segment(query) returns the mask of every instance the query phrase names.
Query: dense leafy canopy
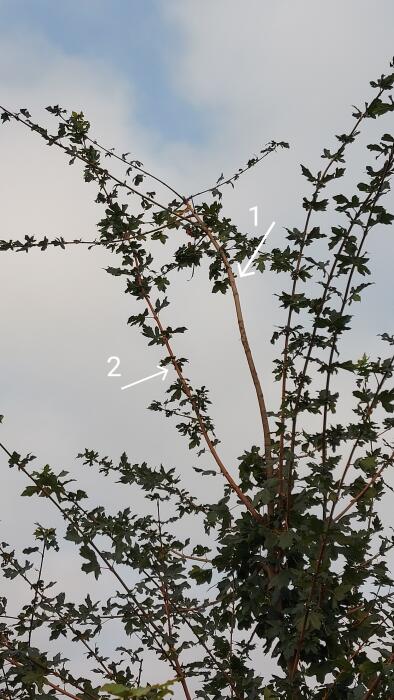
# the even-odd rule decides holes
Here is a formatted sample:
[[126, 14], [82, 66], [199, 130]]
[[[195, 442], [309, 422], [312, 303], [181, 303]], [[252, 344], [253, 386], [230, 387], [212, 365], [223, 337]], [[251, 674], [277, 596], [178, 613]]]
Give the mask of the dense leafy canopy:
[[[118, 462], [87, 447], [77, 456], [85, 466], [128, 487], [141, 489], [151, 507], [148, 516], [130, 508], [114, 512], [86, 505], [88, 495], [71, 481], [67, 472], [35, 464], [35, 456], [18, 454], [16, 446], [1, 445], [11, 467], [26, 474], [24, 497], [46, 497], [62, 515], [66, 524], [65, 538], [78, 547], [83, 571], [95, 581], [108, 569], [115, 585], [108, 601], [89, 597], [77, 605], [44, 581], [43, 564], [47, 550], [61, 547], [56, 530], [37, 525], [33, 544], [19, 554], [5, 541], [0, 546], [3, 575], [11, 579], [21, 576], [33, 595], [9, 624], [7, 600], [0, 598], [1, 697], [8, 698], [164, 698], [174, 692], [203, 699], [308, 698], [362, 700], [394, 697], [393, 663], [392, 582], [387, 567], [387, 554], [393, 545], [379, 516], [379, 502], [386, 489], [385, 471], [393, 462], [393, 424], [394, 390], [391, 386], [394, 338], [382, 330], [383, 357], [343, 357], [341, 338], [350, 330], [354, 306], [370, 284], [366, 240], [375, 227], [391, 225], [394, 217], [384, 206], [394, 171], [394, 137], [385, 131], [367, 149], [365, 173], [352, 194], [337, 193], [339, 184], [346, 176], [346, 160], [366, 121], [393, 112], [394, 72], [371, 83], [375, 94], [362, 108], [355, 108], [351, 130], [337, 136], [337, 149], [322, 151], [322, 169], [315, 173], [301, 165], [310, 192], [304, 198], [305, 222], [303, 229], [288, 229], [286, 245], [261, 252], [253, 264], [260, 273], [270, 269], [286, 281], [278, 300], [284, 319], [271, 338], [278, 352], [273, 369], [278, 388], [277, 406], [267, 407], [243, 319], [235, 272], [237, 265], [250, 257], [260, 240], [242, 233], [222, 212], [222, 188], [235, 183], [242, 173], [287, 143], [270, 142], [236, 174], [193, 196], [180, 194], [135, 161], [95, 142], [84, 114], [53, 106], [46, 108], [58, 124], [53, 132], [35, 122], [26, 108], [16, 112], [2, 106], [2, 123], [16, 122], [63, 152], [71, 164], [82, 163], [84, 180], [97, 184], [96, 202], [103, 208], [95, 241], [38, 238], [28, 235], [20, 240], [0, 240], [0, 251], [25, 251], [74, 245], [103, 246], [114, 256], [107, 273], [124, 278], [125, 293], [135, 298], [136, 311], [127, 322], [165, 352], [161, 364], [174, 370], [164, 401], [153, 401], [149, 408], [172, 420], [193, 451], [210, 453], [214, 469], [194, 468], [201, 479], [221, 479], [221, 497], [206, 503], [184, 489], [174, 467], [133, 464], [125, 453]], [[237, 466], [224, 464], [210, 411], [209, 389], [192, 385], [188, 360], [176, 354], [177, 335], [188, 331], [183, 325], [168, 325], [172, 272], [199, 269], [214, 293], [232, 294], [236, 321], [253, 384], [262, 428], [261, 445], [246, 446]], [[87, 653], [93, 668], [86, 678], [75, 678], [58, 652], [53, 655], [33, 646], [32, 632], [47, 626], [54, 648], [60, 637], [69, 637]], [[109, 660], [99, 649], [106, 619], [117, 619], [130, 641]], [[168, 682], [142, 686], [140, 680], [145, 650], [155, 653], [168, 666]], [[338, 381], [344, 373], [353, 377], [353, 410], [346, 423], [335, 422], [335, 411], [343, 400]], [[201, 533], [201, 540], [176, 536], [173, 525], [181, 519]], [[280, 670], [267, 682], [260, 661], [269, 651]], [[170, 263], [156, 264], [154, 240], [171, 247]], [[327, 227], [327, 211], [336, 224]], [[33, 571], [39, 558], [38, 579]]]

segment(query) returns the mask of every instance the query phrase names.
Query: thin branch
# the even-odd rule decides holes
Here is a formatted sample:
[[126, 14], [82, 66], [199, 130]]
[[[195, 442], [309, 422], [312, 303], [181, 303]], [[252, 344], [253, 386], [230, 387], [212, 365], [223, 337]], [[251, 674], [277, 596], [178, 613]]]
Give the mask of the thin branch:
[[212, 192], [220, 189], [226, 185], [232, 183], [252, 167], [253, 167], [259, 163], [271, 153], [276, 151], [277, 146], [288, 147], [288, 144], [284, 144], [283, 142], [277, 143], [272, 141], [261, 151], [262, 155], [254, 157], [252, 164], [248, 163], [244, 168], [240, 168], [237, 172], [228, 178], [219, 182], [219, 181], [213, 186], [209, 188], [205, 189], [190, 196], [190, 199], [193, 199], [201, 195]]
[[[300, 404], [301, 394], [306, 381], [308, 367], [310, 362], [315, 339], [318, 328], [318, 322], [322, 315], [329, 291], [329, 288], [339, 261], [346, 243], [355, 225], [359, 222], [359, 218], [365, 208], [369, 204], [374, 192], [370, 192], [356, 211], [336, 253], [330, 270], [325, 281], [323, 294], [321, 299], [321, 303], [314, 317], [314, 323], [303, 368], [298, 378], [298, 384], [296, 396], [292, 412], [293, 413], [291, 434], [290, 447], [290, 451], [291, 459], [294, 459], [296, 438], [297, 420], [299, 416], [298, 408]], [[387, 173], [386, 170], [383, 175], [382, 184]], [[375, 198], [373, 205], [377, 202]], [[367, 224], [370, 225], [370, 218]], [[326, 516], [325, 509], [323, 516]], [[323, 455], [323, 464], [325, 459]]]
[[35, 590], [34, 597], [32, 605], [32, 612], [31, 616], [29, 632], [28, 637], [28, 645], [30, 648], [34, 621], [34, 617], [38, 600], [39, 588], [41, 581], [44, 559], [46, 548], [46, 539], [44, 538], [41, 555], [39, 571], [37, 581], [35, 585], [36, 586], [32, 585], [33, 590]]
[[[353, 459], [354, 452], [358, 444], [362, 430], [362, 425], [361, 425], [358, 438], [355, 441], [339, 482], [335, 496], [334, 496], [329, 516], [326, 520], [326, 529], [321, 541], [318, 557], [316, 563], [311, 586], [309, 594], [305, 604], [305, 611], [296, 650], [290, 666], [290, 678], [293, 679], [297, 670], [300, 658], [300, 654], [308, 621], [311, 602], [316, 588], [317, 580], [323, 560], [328, 540], [329, 531], [333, 521], [335, 509], [341, 493], [348, 469], [349, 469]], [[365, 412], [364, 420], [368, 419], [376, 404], [376, 399], [384, 382], [388, 375], [389, 368], [383, 376], [377, 388], [374, 396], [371, 400]]]
[[[372, 681], [368, 690], [364, 696], [363, 696], [362, 700], [369, 700], [372, 696], [375, 691], [381, 683], [382, 675], [378, 674], [374, 680]], [[394, 654], [393, 652], [387, 660], [387, 663], [390, 664], [394, 661]], [[387, 699], [389, 700], [393, 700], [393, 696]]]
[[[167, 621], [168, 641], [169, 652], [174, 661], [175, 668], [184, 692], [184, 694], [187, 700], [191, 700], [190, 692], [188, 687], [184, 670], [180, 662], [179, 655], [174, 643], [173, 644], [172, 617], [171, 604], [168, 591], [168, 586], [166, 580], [166, 575], [164, 571], [161, 587]], [[157, 501], [158, 524], [160, 545], [163, 552], [162, 532], [161, 528], [160, 509], [159, 501]]]
[[[172, 660], [168, 655], [166, 649], [162, 646], [158, 640], [161, 636], [161, 630], [158, 626], [145, 611], [133, 592], [107, 558], [90, 538], [89, 540], [90, 546], [104, 563], [108, 569], [117, 580], [136, 606], [140, 613], [147, 632], [151, 637], [153, 645], [158, 647], [160, 651], [164, 655], [175, 670]], [[65, 519], [72, 524], [81, 536], [86, 538], [77, 521], [72, 519], [69, 514], [56, 500], [46, 488], [42, 488], [42, 492], [62, 514]], [[31, 475], [23, 465], [19, 463], [18, 467], [31, 481], [37, 485], [37, 482], [33, 475]], [[0, 447], [11, 459], [12, 453], [0, 442]]]
[[354, 454], [359, 444], [361, 437], [363, 425], [370, 417], [376, 406], [376, 402], [378, 395], [390, 373], [394, 362], [394, 355], [393, 355], [390, 362], [377, 387], [374, 394], [365, 411], [360, 426], [358, 435], [354, 442], [339, 482], [335, 496], [332, 504], [329, 522], [332, 521], [334, 511], [342, 490], [346, 476], [353, 462]]
[[[102, 668], [108, 677], [112, 677], [113, 674], [103, 660], [89, 644], [85, 639], [81, 638], [77, 629], [72, 624], [69, 618], [62, 616], [57, 612], [57, 617], [52, 619], [55, 619], [65, 624], [66, 627], [76, 636], [78, 641], [80, 641], [90, 654]], [[0, 553], [8, 564], [12, 565], [22, 579], [29, 585], [31, 589], [34, 589], [34, 585], [23, 571], [21, 571], [15, 559], [10, 560], [8, 554], [0, 544]], [[36, 591], [40, 597], [40, 602], [42, 601], [52, 606], [52, 600], [36, 587]], [[20, 620], [20, 617], [11, 618], [11, 616], [7, 616], [11, 619]], [[108, 616], [108, 619], [113, 619], [113, 616]], [[52, 621], [48, 617], [45, 621]]]
[[[390, 157], [388, 158], [383, 170], [380, 183], [376, 193], [373, 199], [367, 222], [357, 250], [355, 258], [358, 259], [360, 255], [371, 226], [372, 218], [374, 209], [382, 193], [382, 189], [388, 175], [392, 174], [391, 169], [394, 157], [394, 147], [392, 147]], [[322, 462], [323, 470], [325, 465], [327, 456], [327, 430], [329, 406], [327, 397], [324, 404], [323, 415], [322, 440]], [[329, 395], [330, 386], [332, 374], [331, 370], [339, 332], [337, 329], [333, 334], [330, 344], [330, 351], [325, 388], [326, 397]], [[339, 313], [339, 316], [342, 317], [348, 302], [351, 284], [356, 267], [356, 263], [354, 262], [349, 273]]]
[[221, 472], [234, 492], [235, 492], [256, 521], [263, 523], [266, 519], [256, 510], [248, 497], [234, 480], [230, 474], [219, 456], [209, 435], [203, 418], [197, 405], [191, 389], [183, 374], [166, 334], [165, 329], [162, 324], [158, 313], [152, 303], [150, 298], [145, 289], [140, 271], [137, 257], [135, 256], [136, 279], [141, 291], [141, 293], [161, 334], [163, 344], [166, 348], [169, 357], [182, 386], [182, 390], [189, 400], [197, 419], [200, 430], [213, 457]]
[[[122, 156], [120, 156], [113, 151], [109, 149], [98, 143], [98, 141], [91, 139], [88, 135], [85, 135], [85, 140], [88, 141], [98, 148], [108, 156], [112, 157], [126, 165], [134, 169], [155, 181], [163, 186], [171, 192], [181, 199], [183, 199], [182, 195], [179, 193], [171, 186], [165, 181], [154, 175], [137, 164], [135, 160], [129, 161]], [[60, 115], [59, 115], [63, 121], [63, 122], [67, 123], [66, 119]]]
[[[26, 240], [29, 236], [25, 236], [25, 242], [12, 239], [6, 240], [0, 239], [0, 252], [7, 252], [18, 247], [21, 249], [17, 252], [24, 252], [36, 247], [41, 248], [43, 252], [51, 246], [62, 249], [66, 246], [75, 245], [87, 245], [92, 247], [101, 246], [107, 246], [118, 243], [123, 243], [131, 238], [127, 234], [117, 239], [100, 240], [96, 239], [90, 240], [76, 239], [70, 240], [66, 240], [61, 237], [51, 240], [44, 239], [34, 242]], [[164, 230], [169, 227], [167, 223], [163, 225], [146, 231], [133, 231], [133, 238], [137, 235], [147, 236]]]
[[4, 667], [1, 668], [4, 681], [5, 685], [8, 696], [8, 700], [12, 700], [11, 691], [8, 682], [7, 675], [6, 675]]
[[264, 396], [247, 335], [244, 322], [243, 315], [236, 282], [231, 266], [224, 250], [216, 238], [212, 230], [208, 227], [192, 205], [188, 202], [188, 207], [194, 216], [199, 225], [205, 232], [216, 251], [220, 256], [224, 265], [229, 281], [233, 297], [240, 336], [257, 397], [264, 436], [265, 456], [267, 463], [267, 477], [271, 478], [273, 471], [271, 457], [271, 441], [270, 430], [267, 411]]
[[[168, 213], [172, 213], [168, 206], [162, 204], [149, 195], [140, 191], [134, 187], [131, 186], [124, 181], [112, 174], [106, 169], [101, 166], [94, 165], [79, 152], [64, 144], [50, 136], [44, 128], [33, 122], [28, 118], [21, 117], [19, 113], [15, 113], [1, 105], [0, 109], [11, 118], [27, 127], [32, 131], [37, 133], [50, 145], [54, 145], [62, 150], [68, 155], [88, 165], [96, 174], [97, 179], [101, 176], [107, 178], [116, 184], [117, 186], [127, 190], [128, 192]], [[177, 218], [185, 221], [190, 225], [198, 227], [196, 223], [190, 222], [186, 216], [178, 215]]]
[[169, 547], [168, 551], [180, 558], [184, 560], [190, 560], [197, 561], [205, 563], [212, 563], [212, 560], [209, 559], [205, 557], [201, 557], [193, 555], [187, 555], [182, 552], [180, 552], [177, 550], [170, 548]]
[[[89, 698], [93, 700], [97, 700], [97, 695], [94, 695], [80, 686], [73, 680], [63, 678], [61, 673], [59, 673], [52, 669], [48, 668], [31, 656], [20, 650], [14, 649], [5, 636], [6, 635], [0, 634], [0, 644], [10, 650], [10, 656], [5, 657], [11, 665], [18, 667], [23, 666], [22, 662], [18, 661], [12, 654], [23, 655], [27, 661], [31, 663], [45, 672], [58, 678], [64, 683], [67, 683], [75, 688]], [[48, 686], [60, 694], [73, 700], [81, 700], [78, 696], [68, 691], [57, 684], [55, 684], [47, 678], [42, 678], [44, 684]]]
[[[279, 443], [279, 459], [278, 474], [280, 485], [280, 494], [282, 490], [285, 443], [285, 426], [286, 422], [285, 409], [287, 389], [289, 351], [291, 324], [293, 313], [293, 309], [290, 304], [285, 331], [285, 340], [283, 354], [283, 362], [281, 396], [281, 410], [280, 423], [281, 429]], [[311, 202], [312, 204], [316, 202], [319, 192], [324, 186], [324, 181], [331, 168], [341, 157], [346, 147], [347, 143], [351, 142], [361, 122], [366, 116], [368, 112], [369, 104], [363, 113], [359, 116], [349, 134], [336, 153], [332, 155], [331, 159], [322, 173], [317, 179]], [[291, 292], [292, 299], [296, 291], [302, 261], [308, 233], [309, 225], [312, 214], [312, 205], [308, 211], [301, 239], [299, 252], [293, 274], [293, 282]], [[286, 525], [289, 526], [291, 503], [291, 496], [293, 485], [294, 454], [291, 453], [288, 467], [286, 497]], [[378, 93], [378, 99], [383, 92], [383, 88]]]
[[353, 497], [349, 503], [341, 512], [341, 513], [334, 518], [334, 522], [336, 522], [342, 518], [352, 506], [360, 500], [368, 490], [376, 481], [380, 476], [384, 470], [389, 464], [393, 464], [394, 451], [393, 451], [386, 463], [373, 475], [363, 488], [357, 495]]

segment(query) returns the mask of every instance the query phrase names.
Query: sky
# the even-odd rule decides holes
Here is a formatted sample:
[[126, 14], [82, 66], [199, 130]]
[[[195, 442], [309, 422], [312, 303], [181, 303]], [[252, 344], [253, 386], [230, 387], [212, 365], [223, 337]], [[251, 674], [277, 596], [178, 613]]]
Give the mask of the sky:
[[[240, 180], [237, 189], [224, 194], [225, 212], [240, 226], [254, 234], [251, 207], [258, 206], [261, 235], [275, 219], [274, 237], [283, 241], [284, 227], [298, 226], [303, 218], [301, 202], [307, 190], [300, 171], [301, 161], [313, 170], [319, 165], [322, 149], [334, 145], [334, 135], [345, 131], [351, 123], [352, 104], [362, 104], [372, 94], [368, 82], [386, 71], [393, 52], [394, 5], [388, 0], [372, 3], [361, 0], [318, 2], [311, 0], [264, 2], [257, 0], [117, 0], [112, 3], [96, 0], [56, 3], [45, 0], [0, 0], [0, 102], [11, 108], [28, 107], [36, 119], [46, 119], [44, 108], [50, 103], [84, 111], [96, 136], [104, 143], [132, 153], [150, 169], [187, 193], [212, 185], [222, 172], [231, 173], [270, 139], [287, 140], [292, 148], [271, 157]], [[103, 251], [72, 249], [65, 254], [58, 251], [0, 256], [1, 371], [1, 412], [6, 416], [1, 435], [10, 449], [36, 454], [40, 462], [71, 470], [91, 490], [96, 501], [112, 507], [114, 500], [131, 497], [110, 489], [91, 472], [82, 474], [74, 456], [87, 446], [116, 458], [124, 449], [133, 460], [176, 467], [200, 494], [201, 484], [191, 480], [191, 456], [169, 422], [144, 408], [154, 399], [164, 398], [164, 388], [153, 380], [122, 393], [118, 379], [108, 377], [108, 356], [119, 356], [123, 382], [130, 382], [154, 373], [161, 355], [157, 349], [147, 351], [144, 340], [125, 325], [131, 307], [119, 281], [103, 272], [109, 258]], [[236, 471], [236, 457], [261, 438], [249, 379], [236, 332], [230, 298], [211, 297], [201, 276], [186, 285], [186, 274], [174, 282], [172, 315], [191, 330], [178, 346], [190, 359], [193, 382], [210, 386], [223, 454]], [[0, 129], [0, 189], [2, 238], [20, 237], [26, 233], [94, 238], [99, 212], [77, 170], [67, 166], [61, 154], [45, 148], [39, 140], [14, 125]], [[347, 347], [350, 352], [380, 352], [377, 334], [391, 329], [393, 236], [386, 227], [374, 234], [369, 245], [375, 284], [362, 307]], [[277, 408], [277, 390], [269, 375], [275, 350], [269, 342], [273, 326], [284, 321], [275, 303], [276, 280], [258, 275], [242, 280], [240, 290], [247, 326], [269, 402]], [[8, 471], [1, 457], [0, 526], [17, 547], [25, 545], [38, 518], [48, 525], [55, 519], [51, 510], [40, 503], [18, 499], [23, 483], [21, 475]], [[48, 562], [48, 573], [66, 580], [69, 595], [81, 596], [91, 583], [80, 576], [72, 547]], [[353, 157], [354, 177], [360, 176], [365, 156], [360, 148]], [[375, 125], [371, 123], [360, 141], [365, 145]], [[345, 396], [343, 412], [351, 405]]]

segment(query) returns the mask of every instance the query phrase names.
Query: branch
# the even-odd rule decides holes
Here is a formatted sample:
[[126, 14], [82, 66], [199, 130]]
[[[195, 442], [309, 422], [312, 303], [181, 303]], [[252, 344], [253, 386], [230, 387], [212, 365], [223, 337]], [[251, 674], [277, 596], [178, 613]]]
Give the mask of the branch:
[[[164, 211], [171, 213], [168, 206], [162, 204], [149, 195], [140, 191], [114, 175], [108, 172], [108, 170], [98, 165], [94, 165], [78, 151], [74, 150], [70, 147], [63, 144], [54, 137], [48, 135], [47, 130], [31, 121], [28, 117], [20, 117], [20, 113], [15, 113], [8, 109], [0, 105], [0, 109], [11, 118], [27, 127], [32, 131], [38, 133], [50, 146], [54, 145], [62, 150], [73, 159], [79, 160], [87, 165], [95, 172], [97, 179], [101, 176], [110, 180], [120, 187], [135, 195], [141, 199], [154, 205]], [[179, 214], [177, 218], [185, 221], [190, 225], [197, 226], [197, 224], [190, 222], [188, 218]], [[85, 141], [89, 138], [85, 135]]]
[[[329, 531], [332, 523], [336, 505], [337, 505], [347, 472], [352, 462], [353, 456], [362, 432], [360, 427], [359, 435], [354, 444], [338, 485], [336, 493], [333, 500], [329, 516], [326, 521], [326, 530], [321, 540], [319, 552], [312, 581], [311, 588], [305, 604], [305, 611], [300, 633], [295, 653], [291, 663], [290, 674], [290, 679], [293, 679], [297, 670], [300, 658], [300, 654], [303, 642], [309, 615], [310, 605], [316, 588], [317, 578], [319, 574], [328, 540]], [[376, 399], [385, 380], [389, 372], [389, 368], [383, 376], [365, 412], [364, 421], [368, 419], [376, 404]]]
[[[76, 637], [84, 646], [102, 668], [108, 677], [113, 677], [112, 673], [103, 660], [89, 644], [87, 641], [80, 636], [79, 632], [66, 617], [61, 616], [53, 607], [52, 609], [57, 615], [56, 619], [64, 624]], [[34, 585], [22, 570], [21, 572], [16, 559], [14, 557], [11, 561], [8, 554], [0, 544], [0, 553], [7, 564], [11, 564], [17, 572], [20, 577], [34, 590]], [[40, 597], [41, 601], [44, 601], [47, 605], [51, 605], [52, 603], [51, 599], [40, 590], [36, 588], [36, 592]], [[112, 619], [116, 616], [108, 616], [108, 619]], [[20, 621], [20, 617], [15, 617], [15, 619]], [[48, 617], [46, 621], [51, 621]], [[75, 620], [79, 622], [77, 617]], [[30, 644], [30, 638], [29, 640], [29, 646]]]
[[[336, 253], [330, 270], [326, 279], [320, 305], [314, 317], [314, 324], [303, 368], [299, 376], [298, 385], [295, 401], [292, 410], [293, 413], [290, 446], [290, 451], [291, 459], [294, 459], [296, 436], [297, 420], [299, 415], [298, 411], [300, 403], [301, 395], [305, 382], [318, 327], [318, 322], [322, 315], [329, 291], [330, 286], [338, 263], [346, 242], [350, 235], [355, 225], [359, 222], [359, 218], [365, 208], [369, 203], [374, 193], [370, 192], [356, 211]], [[382, 183], [387, 173], [385, 171]], [[371, 222], [369, 220], [367, 225]], [[323, 463], [325, 458], [323, 456]]]
[[188, 203], [188, 208], [194, 216], [203, 231], [204, 230], [210, 241], [221, 258], [227, 273], [233, 297], [240, 336], [257, 397], [262, 424], [264, 437], [265, 455], [267, 463], [267, 478], [271, 478], [273, 473], [271, 458], [271, 441], [269, 423], [265, 401], [262, 389], [245, 328], [244, 320], [237, 287], [231, 266], [223, 248], [218, 242], [212, 231], [204, 222], [193, 206]]
[[[383, 169], [381, 180], [377, 191], [373, 199], [367, 222], [357, 250], [355, 258], [359, 257], [368, 234], [371, 227], [371, 223], [374, 209], [382, 193], [382, 189], [387, 176], [391, 174], [391, 169], [394, 157], [394, 145], [391, 149], [391, 153]], [[322, 455], [323, 469], [326, 463], [327, 443], [327, 430], [329, 403], [327, 399], [325, 400], [323, 414], [322, 443]], [[331, 340], [331, 345], [327, 371], [327, 375], [325, 387], [326, 397], [329, 393], [332, 374], [331, 370], [339, 332], [335, 331]], [[349, 274], [339, 313], [341, 318], [347, 305], [350, 291], [350, 287], [356, 267], [356, 263], [354, 261]]]
[[[381, 681], [382, 675], [383, 674], [378, 674], [377, 676], [371, 684], [367, 693], [363, 696], [362, 700], [369, 700], [372, 696], [374, 692], [378, 687]], [[391, 664], [394, 660], [394, 653], [392, 653], [388, 659], [386, 663]], [[387, 699], [389, 700], [393, 700], [393, 696]]]
[[[180, 662], [179, 655], [172, 640], [173, 633], [172, 632], [172, 618], [171, 605], [168, 592], [168, 587], [165, 578], [165, 572], [164, 574], [164, 580], [161, 580], [161, 588], [167, 621], [168, 641], [169, 652], [174, 661], [175, 668], [183, 689], [186, 699], [191, 700], [190, 692], [187, 683], [185, 673]], [[163, 547], [162, 538], [160, 514], [160, 506], [158, 501], [157, 503], [157, 504], [159, 536], [161, 547]]]
[[[44, 252], [50, 246], [63, 249], [67, 246], [74, 245], [87, 245], [91, 247], [100, 246], [106, 246], [118, 243], [123, 243], [132, 236], [125, 234], [122, 238], [107, 240], [100, 240], [96, 239], [90, 240], [76, 239], [70, 240], [66, 240], [62, 237], [50, 240], [45, 237], [39, 241], [35, 241], [34, 236], [29, 236], [25, 235], [25, 242], [13, 239], [5, 240], [0, 238], [0, 252], [12, 251], [18, 248], [17, 252], [27, 252], [32, 248], [38, 247]], [[133, 234], [141, 234], [147, 236], [166, 229], [169, 226], [166, 224], [146, 231], [134, 231]]]
[[[310, 207], [307, 214], [301, 240], [300, 247], [293, 276], [293, 282], [291, 292], [291, 297], [293, 297], [296, 291], [302, 261], [307, 240], [309, 225], [312, 214], [312, 206], [316, 201], [320, 190], [325, 186], [324, 181], [332, 166], [339, 161], [342, 156], [347, 144], [351, 143], [361, 122], [368, 114], [369, 105], [367, 105], [363, 113], [359, 116], [351, 130], [336, 153], [332, 155], [324, 171], [318, 176], [312, 198]], [[278, 472], [280, 483], [280, 491], [282, 487], [283, 478], [285, 427], [286, 422], [285, 411], [287, 388], [290, 332], [293, 313], [293, 308], [290, 306], [287, 319], [285, 334], [285, 341], [283, 353], [283, 363], [281, 397], [280, 435], [279, 454], [279, 463]], [[294, 466], [294, 453], [290, 452], [289, 464], [287, 477], [286, 510], [286, 525], [289, 526], [291, 503], [291, 496], [293, 484], [292, 477]], [[378, 99], [384, 91], [382, 87], [378, 93]]]
[[215, 185], [211, 187], [196, 193], [190, 196], [190, 200], [204, 194], [219, 190], [227, 184], [231, 184], [235, 181], [248, 170], [256, 165], [271, 153], [276, 151], [277, 147], [288, 148], [289, 144], [285, 142], [279, 142], [271, 141], [265, 148], [260, 151], [260, 155], [250, 159], [244, 168], [239, 168], [237, 172], [225, 180], [220, 177]]
[[28, 645], [31, 646], [31, 639], [33, 628], [34, 621], [34, 617], [38, 600], [39, 589], [39, 585], [40, 585], [43, 567], [44, 559], [46, 548], [46, 541], [44, 538], [42, 549], [40, 564], [38, 576], [35, 586], [31, 584], [31, 586], [35, 592], [32, 606], [32, 610], [28, 640]]
[[341, 513], [334, 518], [334, 523], [341, 519], [352, 506], [361, 499], [368, 490], [376, 481], [380, 476], [384, 470], [389, 464], [393, 464], [394, 451], [393, 451], [387, 461], [382, 466], [371, 478], [365, 485], [361, 491], [357, 495], [353, 497], [349, 503], [341, 512]]
[[177, 361], [171, 345], [167, 337], [158, 313], [155, 309], [145, 289], [143, 282], [143, 278], [139, 270], [138, 259], [134, 255], [137, 283], [141, 288], [141, 293], [162, 336], [162, 343], [166, 348], [172, 364], [179, 379], [184, 393], [189, 400], [197, 419], [200, 430], [211, 453], [217, 465], [233, 491], [237, 494], [239, 498], [256, 521], [261, 523], [265, 523], [265, 518], [257, 511], [248, 497], [241, 489], [230, 474], [219, 456], [209, 435], [203, 418], [195, 401], [191, 388], [183, 375], [182, 371]]
[[212, 560], [209, 559], [205, 557], [200, 557], [192, 555], [187, 555], [174, 549], [170, 548], [169, 547], [168, 551], [180, 558], [184, 560], [190, 560], [197, 561], [205, 563], [212, 563]]
[[[166, 650], [158, 640], [161, 637], [162, 631], [146, 612], [133, 592], [107, 558], [89, 537], [89, 544], [123, 588], [136, 606], [140, 613], [147, 632], [151, 638], [153, 646], [158, 647], [160, 651], [167, 659], [174, 669], [173, 663]], [[56, 500], [45, 487], [42, 492], [61, 513], [64, 519], [71, 523], [81, 537], [87, 539], [77, 521], [72, 519], [69, 514]], [[18, 459], [18, 467], [33, 483], [37, 485], [36, 479], [29, 473], [24, 465]], [[12, 459], [12, 453], [0, 442], [0, 448]]]
[[[35, 659], [20, 650], [13, 649], [11, 645], [5, 636], [6, 635], [0, 634], [0, 644], [10, 650], [11, 655], [6, 657], [6, 660], [13, 666], [19, 667], [24, 665], [13, 656], [13, 653], [21, 654], [25, 657], [27, 661], [33, 664], [47, 673], [57, 677], [64, 682], [68, 683], [74, 687], [84, 695], [93, 700], [97, 700], [97, 695], [93, 695], [88, 691], [85, 690], [74, 681], [62, 678], [61, 674], [53, 670], [46, 667]], [[43, 683], [62, 695], [73, 700], [80, 700], [80, 697], [70, 692], [46, 678], [43, 678]]]

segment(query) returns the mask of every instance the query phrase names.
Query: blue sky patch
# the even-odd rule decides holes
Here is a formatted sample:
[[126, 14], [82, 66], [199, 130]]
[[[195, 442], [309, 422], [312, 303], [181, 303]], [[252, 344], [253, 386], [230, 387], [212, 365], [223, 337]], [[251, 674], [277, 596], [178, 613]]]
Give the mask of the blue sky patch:
[[30, 3], [25, 0], [3, 0], [0, 5], [0, 25], [7, 36], [36, 33], [69, 55], [103, 60], [124, 79], [130, 81], [137, 99], [135, 117], [146, 127], [155, 131], [162, 140], [181, 141], [195, 144], [205, 140], [206, 132], [203, 115], [177, 91], [168, 70], [169, 58], [182, 51], [182, 37], [175, 26], [168, 21], [158, 0], [118, 0], [114, 3], [102, 0], [69, 0], [65, 3], [48, 0], [36, 0]]

